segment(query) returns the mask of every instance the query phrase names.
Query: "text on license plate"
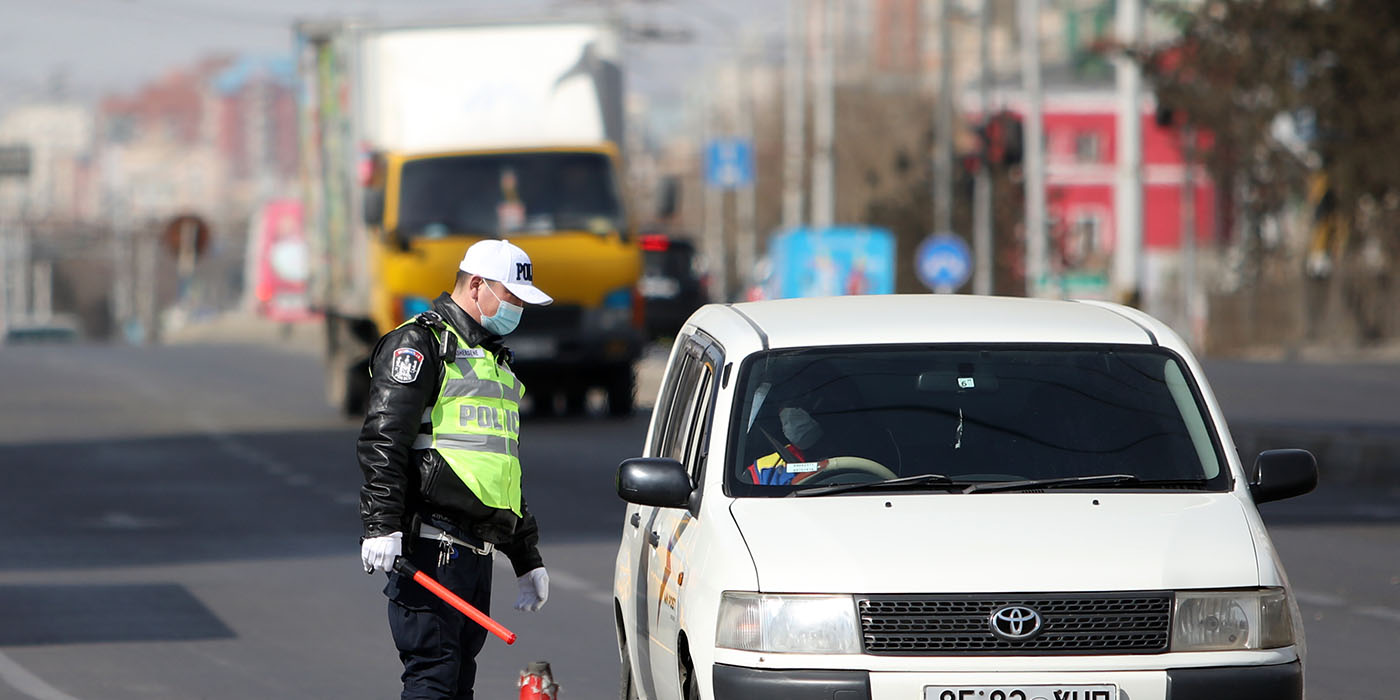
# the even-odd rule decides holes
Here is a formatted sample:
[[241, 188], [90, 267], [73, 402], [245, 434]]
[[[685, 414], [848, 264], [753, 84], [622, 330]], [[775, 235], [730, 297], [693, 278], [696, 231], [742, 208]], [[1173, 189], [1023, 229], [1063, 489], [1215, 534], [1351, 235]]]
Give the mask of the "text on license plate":
[[1119, 700], [1116, 686], [1106, 685], [1046, 686], [1045, 685], [1008, 687], [986, 686], [952, 687], [928, 686], [924, 688], [924, 700]]

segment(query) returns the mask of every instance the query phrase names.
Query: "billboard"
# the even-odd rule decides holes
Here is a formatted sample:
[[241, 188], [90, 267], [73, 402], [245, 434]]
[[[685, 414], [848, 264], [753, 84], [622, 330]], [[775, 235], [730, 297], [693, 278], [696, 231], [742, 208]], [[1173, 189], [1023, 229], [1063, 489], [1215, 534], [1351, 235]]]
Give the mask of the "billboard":
[[821, 229], [798, 228], [781, 231], [771, 239], [767, 264], [771, 272], [761, 284], [763, 298], [782, 298], [893, 293], [895, 277], [895, 242], [893, 234], [886, 229], [860, 226], [839, 226]]
[[308, 286], [309, 260], [308, 242], [303, 230], [302, 207], [300, 201], [295, 199], [276, 199], [265, 203], [253, 220], [253, 227], [249, 236], [251, 284], [257, 314], [272, 321], [287, 322], [308, 320], [315, 317], [311, 309]]

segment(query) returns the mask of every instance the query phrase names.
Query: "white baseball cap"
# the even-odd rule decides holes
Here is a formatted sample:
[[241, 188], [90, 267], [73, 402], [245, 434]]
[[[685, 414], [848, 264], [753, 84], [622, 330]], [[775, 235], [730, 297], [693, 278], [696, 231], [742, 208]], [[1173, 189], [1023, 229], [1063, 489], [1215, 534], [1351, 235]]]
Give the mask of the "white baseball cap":
[[549, 305], [554, 299], [533, 285], [532, 265], [529, 257], [522, 249], [507, 241], [489, 239], [480, 241], [469, 247], [459, 266], [460, 271], [503, 283], [508, 290], [526, 303], [538, 305]]

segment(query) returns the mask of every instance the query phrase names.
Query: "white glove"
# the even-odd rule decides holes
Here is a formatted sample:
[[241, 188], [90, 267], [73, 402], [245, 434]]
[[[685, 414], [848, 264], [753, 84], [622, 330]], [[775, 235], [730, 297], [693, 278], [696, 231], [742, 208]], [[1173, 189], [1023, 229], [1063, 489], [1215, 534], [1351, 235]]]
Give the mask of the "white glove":
[[361, 554], [363, 566], [367, 574], [371, 574], [377, 569], [386, 572], [391, 571], [396, 558], [402, 555], [402, 541], [403, 533], [394, 531], [391, 535], [367, 538], [363, 541]]
[[549, 584], [549, 578], [545, 567], [539, 567], [528, 572], [524, 575], [518, 577], [519, 595], [514, 607], [518, 610], [525, 611], [537, 611], [542, 608], [548, 598]]

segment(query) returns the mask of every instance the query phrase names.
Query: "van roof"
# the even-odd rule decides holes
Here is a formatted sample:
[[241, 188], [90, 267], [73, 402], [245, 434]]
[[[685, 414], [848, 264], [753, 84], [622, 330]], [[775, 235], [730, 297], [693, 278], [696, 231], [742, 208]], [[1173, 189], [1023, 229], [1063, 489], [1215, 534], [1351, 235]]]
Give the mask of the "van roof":
[[1158, 344], [1153, 329], [1133, 319], [1141, 315], [1113, 304], [1044, 299], [958, 295], [913, 294], [826, 297], [762, 301], [732, 304], [729, 308], [745, 317], [773, 348], [842, 345], [930, 343], [1033, 343]]

